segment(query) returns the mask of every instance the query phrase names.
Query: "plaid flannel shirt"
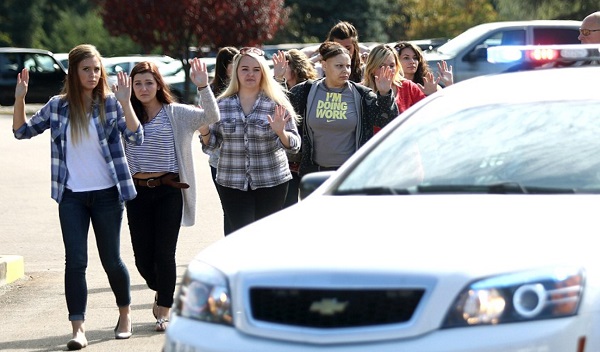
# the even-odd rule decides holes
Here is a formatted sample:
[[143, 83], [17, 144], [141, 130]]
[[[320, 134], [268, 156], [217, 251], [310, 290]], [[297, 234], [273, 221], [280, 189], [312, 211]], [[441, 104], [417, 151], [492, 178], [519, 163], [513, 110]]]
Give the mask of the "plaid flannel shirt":
[[[243, 111], [237, 94], [220, 100], [219, 104], [221, 120], [210, 126], [210, 138], [207, 144], [203, 146], [203, 151], [207, 154], [220, 147], [220, 156], [218, 160], [216, 182], [220, 185], [245, 191], [249, 188], [253, 190], [258, 188], [273, 187], [288, 181], [292, 178], [286, 154], [286, 149], [277, 135], [272, 129], [268, 121], [267, 115], [274, 115], [276, 103], [263, 94], [260, 94], [250, 114], [246, 116]], [[296, 153], [300, 150], [300, 137], [293, 118], [288, 120], [284, 130], [290, 133], [290, 145], [289, 152]]]
[[[98, 106], [94, 107], [92, 117], [95, 124], [102, 151], [113, 180], [117, 186], [122, 201], [133, 199], [136, 195], [135, 187], [133, 183], [124, 152], [121, 135], [123, 135], [126, 142], [140, 145], [143, 141], [143, 129], [141, 124], [137, 131], [133, 132], [127, 129], [123, 109], [113, 94], [107, 97], [105, 104], [106, 118], [103, 127], [100, 123]], [[51, 196], [57, 203], [61, 202], [68, 176], [68, 171], [66, 165], [66, 150], [67, 126], [69, 122], [69, 113], [68, 102], [59, 96], [55, 96], [37, 112], [22, 126], [13, 133], [17, 139], [28, 139], [42, 133], [47, 129], [51, 129]]]

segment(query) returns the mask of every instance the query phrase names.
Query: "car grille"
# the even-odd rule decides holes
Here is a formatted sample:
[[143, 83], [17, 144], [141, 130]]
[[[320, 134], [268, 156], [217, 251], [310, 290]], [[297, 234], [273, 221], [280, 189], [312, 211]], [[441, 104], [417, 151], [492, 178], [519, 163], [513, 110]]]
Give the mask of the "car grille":
[[315, 289], [281, 288], [258, 288], [250, 288], [250, 295], [252, 316], [255, 320], [286, 325], [317, 328], [341, 328], [400, 323], [410, 320], [424, 293], [424, 289], [335, 289], [331, 290]]

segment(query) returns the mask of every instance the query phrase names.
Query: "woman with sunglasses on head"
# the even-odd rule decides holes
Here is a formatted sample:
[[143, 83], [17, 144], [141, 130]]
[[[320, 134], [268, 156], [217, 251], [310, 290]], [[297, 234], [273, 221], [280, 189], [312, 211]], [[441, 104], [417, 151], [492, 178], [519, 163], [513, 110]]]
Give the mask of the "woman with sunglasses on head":
[[272, 76], [262, 50], [250, 47], [241, 49], [233, 62], [233, 74], [228, 88], [217, 98], [222, 120], [214, 124], [200, 129], [200, 138], [205, 153], [220, 147], [220, 155], [217, 167], [216, 181], [224, 210], [234, 231], [271, 214], [283, 208], [289, 181], [292, 177], [289, 169], [286, 152], [298, 152], [301, 143], [295, 121], [295, 113], [283, 89]]
[[392, 95], [393, 71], [388, 67], [384, 67], [376, 78], [377, 91], [353, 82], [349, 79], [351, 71], [351, 57], [347, 49], [335, 42], [325, 42], [319, 47], [325, 77], [316, 81], [306, 81], [293, 87], [290, 91], [290, 99], [294, 108], [301, 115], [302, 141], [302, 158], [300, 168], [300, 176], [316, 171], [335, 170], [372, 137], [374, 126], [384, 126], [398, 116], [398, 110]]
[[[234, 47], [223, 47], [218, 51], [216, 59], [215, 70], [215, 75], [210, 85], [210, 87], [216, 97], [218, 96], [227, 89], [233, 72], [233, 59], [240, 51]], [[216, 181], [216, 171], [220, 150], [218, 147], [209, 152], [209, 163], [211, 170], [211, 176], [218, 194], [218, 189]], [[225, 236], [232, 232], [229, 220], [223, 209], [223, 227]]]
[[25, 68], [18, 74], [15, 92], [15, 101], [13, 117], [13, 131], [16, 139], [30, 139], [49, 129], [51, 136], [51, 159], [52, 197], [58, 204], [58, 212], [65, 251], [65, 296], [72, 329], [72, 337], [67, 344], [68, 350], [79, 350], [89, 345], [85, 333], [85, 324], [87, 297], [86, 269], [88, 264], [88, 234], [90, 222], [93, 228], [100, 258], [119, 310], [119, 316], [114, 331], [115, 339], [128, 339], [132, 334], [130, 282], [129, 273], [120, 256], [120, 234], [124, 202], [134, 198], [136, 193], [124, 154], [123, 143], [139, 145], [144, 141], [143, 129], [130, 103], [131, 89], [129, 77], [120, 71], [114, 94], [110, 90], [100, 54], [93, 45], [83, 44], [71, 49], [68, 57], [70, 69], [61, 95], [55, 96], [28, 120], [25, 113], [25, 102], [29, 81], [29, 72]]
[[396, 103], [400, 113], [404, 112], [408, 108], [416, 103], [426, 97], [426, 96], [417, 84], [403, 76], [402, 68], [395, 50], [390, 46], [386, 44], [382, 44], [373, 48], [370, 53], [367, 60], [363, 85], [377, 91], [376, 77], [380, 75], [381, 70], [385, 67], [389, 67], [393, 72], [393, 81], [392, 88]]
[[445, 61], [438, 62], [438, 77], [436, 78], [428, 65], [420, 48], [412, 43], [404, 41], [397, 43], [394, 47], [396, 50], [404, 73], [404, 77], [418, 84], [422, 91], [427, 95], [434, 93], [438, 90], [453, 84], [452, 66], [448, 66]]
[[131, 103], [144, 128], [145, 136], [143, 145], [137, 146], [126, 146], [125, 150], [130, 170], [138, 194], [136, 198], [127, 202], [127, 214], [136, 267], [150, 289], [156, 291], [153, 312], [156, 321], [155, 331], [166, 331], [176, 283], [176, 266], [175, 255], [180, 226], [192, 226], [195, 222], [195, 210], [196, 190], [192, 151], [193, 134], [202, 126], [206, 126], [219, 120], [219, 110], [213, 94], [208, 85], [208, 75], [205, 64], [195, 57], [191, 62], [190, 75], [191, 80], [198, 88], [202, 108], [176, 103], [156, 64], [146, 61], [136, 64], [132, 70], [131, 76], [134, 93], [131, 97]]

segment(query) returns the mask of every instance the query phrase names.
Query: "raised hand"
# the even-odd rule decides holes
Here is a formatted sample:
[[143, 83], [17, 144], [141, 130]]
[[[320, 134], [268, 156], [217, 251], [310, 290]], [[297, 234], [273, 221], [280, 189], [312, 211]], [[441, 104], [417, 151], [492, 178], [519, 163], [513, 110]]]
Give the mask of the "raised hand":
[[286, 124], [291, 117], [287, 112], [287, 111], [282, 105], [276, 105], [274, 116], [267, 115], [268, 120], [271, 127], [276, 134], [280, 136], [284, 133], [284, 129]]
[[131, 96], [131, 80], [127, 73], [120, 71], [117, 75], [117, 84], [113, 85], [113, 89], [115, 96], [119, 102], [123, 105], [126, 103], [128, 104], [130, 100]]
[[190, 78], [195, 85], [200, 88], [206, 87], [209, 84], [208, 79], [209, 81], [208, 73], [205, 62], [203, 62], [198, 58], [193, 58], [190, 62], [191, 66], [190, 67]]
[[388, 94], [391, 89], [393, 82], [395, 71], [387, 66], [381, 66], [379, 69], [378, 75], [375, 75], [375, 80], [376, 86], [380, 94], [384, 95]]
[[29, 74], [28, 70], [25, 68], [18, 74], [17, 79], [17, 83], [15, 89], [15, 100], [19, 100], [23, 99], [26, 95], [28, 90], [29, 78]]
[[435, 78], [433, 73], [431, 72], [427, 72], [423, 78], [424, 82], [424, 85], [420, 87], [426, 96], [434, 93], [438, 90], [438, 83], [440, 79], [439, 77]]
[[288, 66], [288, 62], [285, 57], [285, 53], [283, 51], [279, 50], [276, 54], [274, 54], [272, 58], [274, 66], [273, 67], [274, 76], [276, 80], [281, 81], [284, 79], [286, 70]]
[[437, 63], [438, 68], [439, 82], [445, 87], [447, 87], [453, 84], [453, 77], [452, 66], [448, 65], [446, 61], [442, 60], [442, 61]]

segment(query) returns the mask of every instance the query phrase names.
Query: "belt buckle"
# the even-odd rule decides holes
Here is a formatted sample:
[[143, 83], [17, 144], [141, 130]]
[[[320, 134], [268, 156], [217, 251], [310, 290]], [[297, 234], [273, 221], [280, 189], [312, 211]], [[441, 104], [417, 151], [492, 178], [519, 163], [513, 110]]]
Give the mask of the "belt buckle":
[[151, 179], [147, 179], [146, 182], [146, 186], [150, 188], [154, 188], [157, 186], [152, 186], [151, 187], [150, 182], [155, 180], [155, 178], [149, 178]]

